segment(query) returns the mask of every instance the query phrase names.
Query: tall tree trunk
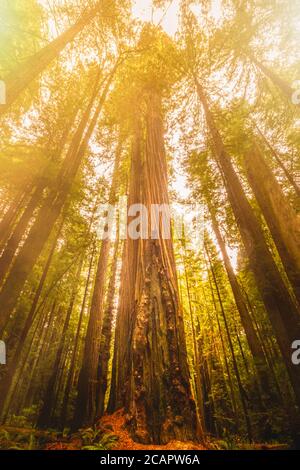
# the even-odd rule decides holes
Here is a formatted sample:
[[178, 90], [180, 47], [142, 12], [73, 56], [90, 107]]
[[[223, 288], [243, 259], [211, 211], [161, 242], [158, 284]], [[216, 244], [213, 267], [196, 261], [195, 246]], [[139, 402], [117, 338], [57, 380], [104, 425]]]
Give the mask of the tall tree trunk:
[[289, 280], [293, 288], [298, 301], [300, 301], [300, 219], [290, 205], [272, 172], [257, 146], [253, 146], [250, 152], [244, 155], [245, 166], [248, 180], [252, 188], [257, 201], [261, 209], [274, 241]]
[[42, 49], [15, 70], [5, 79], [6, 89], [6, 105], [0, 105], [0, 115], [5, 114], [13, 103], [19, 96], [47, 67], [76, 36], [86, 26], [95, 18], [103, 1], [99, 1], [96, 6], [82, 13], [78, 21], [65, 32]]
[[63, 397], [60, 396], [64, 393], [64, 391], [66, 380], [66, 371], [69, 370], [68, 363], [68, 359], [71, 349], [71, 344], [65, 344], [58, 372], [57, 377], [55, 384], [55, 388], [53, 392], [53, 403], [52, 410], [49, 422], [54, 424], [56, 428], [64, 429], [60, 420], [61, 413], [58, 412]]
[[254, 273], [257, 285], [262, 297], [287, 369], [294, 392], [297, 403], [300, 407], [300, 378], [298, 367], [291, 362], [291, 345], [300, 335], [300, 316], [291, 296], [282, 279], [277, 266], [267, 246], [262, 229], [245, 194], [242, 186], [231, 161], [230, 157], [227, 153], [220, 134], [217, 128], [204, 91], [198, 80], [194, 76], [199, 98], [203, 105], [208, 126], [210, 130], [214, 146], [215, 156], [222, 173], [229, 200], [235, 216], [253, 273]]
[[115, 243], [112, 260], [112, 265], [107, 295], [105, 311], [103, 317], [103, 324], [101, 334], [101, 339], [99, 351], [98, 369], [97, 400], [97, 417], [103, 416], [105, 407], [105, 400], [108, 382], [108, 371], [111, 354], [111, 346], [113, 322], [114, 303], [116, 286], [116, 280], [118, 259], [119, 241], [119, 233], [117, 233], [117, 237]]
[[[126, 379], [126, 369], [123, 364], [128, 364], [129, 359], [128, 354], [128, 346], [127, 344], [130, 332], [129, 329], [129, 314], [132, 310], [134, 305], [134, 288], [137, 271], [137, 261], [139, 240], [135, 240], [127, 237], [123, 247], [122, 264], [119, 307], [116, 326], [114, 343], [115, 345], [113, 361], [113, 366], [110, 395], [109, 400], [108, 411], [112, 412], [124, 406], [125, 392], [124, 386]], [[128, 207], [140, 202], [140, 195], [141, 179], [137, 178], [136, 175], [141, 175], [141, 162], [140, 153], [141, 149], [140, 134], [140, 126], [136, 123], [135, 135], [131, 159], [131, 166], [129, 184]], [[127, 224], [133, 219], [128, 216]]]
[[[91, 305], [88, 325], [85, 343], [83, 361], [79, 376], [77, 401], [73, 423], [74, 429], [86, 425], [91, 425], [95, 421], [97, 409], [97, 386], [98, 364], [99, 353], [105, 294], [105, 279], [107, 272], [111, 243], [110, 234], [103, 233], [101, 247], [98, 260]], [[112, 182], [108, 201], [109, 205], [115, 204], [116, 197], [117, 179], [121, 154], [121, 147], [119, 144], [116, 154]]]
[[219, 246], [221, 251], [224, 264], [235, 301], [246, 336], [250, 351], [252, 355], [262, 391], [266, 398], [272, 396], [266, 359], [260, 342], [255, 330], [245, 301], [239, 284], [227, 252], [226, 246], [221, 233], [219, 227], [213, 208], [209, 202], [208, 203], [212, 222], [212, 226]]
[[[227, 374], [229, 386], [230, 394], [228, 394], [232, 404], [232, 408], [235, 425], [235, 432], [237, 432], [239, 428], [239, 416], [237, 404], [233, 383], [232, 374], [229, 365], [223, 332], [221, 327], [215, 294], [210, 274], [210, 269], [208, 266], [206, 258], [205, 260], [206, 268], [208, 275], [208, 280], [212, 299], [213, 303], [214, 311], [216, 317], [219, 335], [221, 342], [223, 357], [225, 365], [225, 369]], [[225, 387], [227, 386], [227, 382], [224, 376]], [[210, 318], [210, 322], [212, 325], [212, 321]]]
[[[127, 411], [127, 424], [136, 440], [147, 443], [153, 442], [165, 443], [173, 439], [186, 440], [194, 440], [199, 438], [195, 401], [192, 399], [185, 341], [182, 310], [179, 304], [177, 279], [172, 240], [162, 238], [161, 224], [156, 239], [127, 240], [121, 281], [123, 285], [121, 293], [116, 342], [115, 374], [117, 374], [114, 403], [118, 407], [125, 407]], [[169, 204], [167, 185], [167, 167], [164, 143], [160, 96], [153, 89], [145, 97], [147, 110], [145, 119], [146, 139], [144, 152], [141, 152], [141, 136], [140, 121], [136, 126], [131, 179], [129, 200], [144, 204], [150, 214], [152, 204]]]

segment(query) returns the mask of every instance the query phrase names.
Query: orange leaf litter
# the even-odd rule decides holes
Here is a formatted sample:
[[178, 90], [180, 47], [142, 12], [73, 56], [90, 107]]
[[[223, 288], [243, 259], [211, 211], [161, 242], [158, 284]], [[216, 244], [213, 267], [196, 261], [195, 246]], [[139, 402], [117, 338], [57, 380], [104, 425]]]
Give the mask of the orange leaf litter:
[[205, 450], [205, 447], [198, 443], [191, 442], [171, 441], [167, 444], [163, 445], [147, 445], [138, 443], [133, 440], [130, 435], [128, 431], [125, 427], [125, 418], [124, 414], [121, 409], [112, 415], [105, 416], [100, 420], [99, 425], [104, 428], [105, 428], [111, 432], [119, 438], [112, 450]]

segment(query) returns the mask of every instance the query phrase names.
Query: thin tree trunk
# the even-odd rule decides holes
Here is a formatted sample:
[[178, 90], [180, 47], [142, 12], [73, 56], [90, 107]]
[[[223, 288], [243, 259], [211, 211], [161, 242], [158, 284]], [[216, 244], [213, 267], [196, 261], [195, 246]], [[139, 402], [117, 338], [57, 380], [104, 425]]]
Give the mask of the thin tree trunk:
[[258, 337], [255, 330], [246, 304], [236, 276], [232, 267], [223, 238], [221, 234], [217, 220], [213, 209], [209, 202], [209, 208], [214, 232], [221, 251], [224, 264], [235, 301], [246, 336], [250, 351], [252, 355], [262, 391], [268, 397], [273, 396], [270, 387], [268, 372], [265, 356]]
[[[231, 400], [233, 413], [235, 424], [236, 429], [234, 430], [237, 432], [239, 428], [239, 415], [237, 405], [231, 372], [230, 370], [224, 338], [223, 333], [220, 322], [215, 295], [211, 279], [209, 275], [209, 268], [207, 264], [207, 260], [205, 258], [205, 263], [208, 276], [208, 280], [212, 298], [214, 310], [216, 317], [218, 328], [218, 330], [221, 342], [222, 349], [226, 372], [227, 374], [230, 392], [229, 396]], [[225, 378], [224, 379], [225, 385], [227, 385]]]
[[59, 406], [61, 402], [60, 396], [64, 393], [65, 384], [66, 380], [66, 376], [65, 371], [69, 370], [68, 359], [70, 352], [71, 348], [70, 344], [64, 344], [64, 348], [57, 375], [57, 378], [55, 384], [55, 388], [53, 391], [53, 403], [51, 415], [49, 418], [49, 422], [54, 424], [56, 428], [64, 429], [60, 420], [61, 411], [59, 414]]
[[[27, 387], [27, 392], [22, 394], [22, 401], [25, 406], [29, 406], [33, 403], [35, 398], [36, 384], [34, 380], [35, 375], [39, 375], [35, 372], [40, 370], [39, 367], [42, 361], [46, 355], [50, 351], [46, 349], [49, 333], [48, 328], [44, 328], [47, 316], [41, 315], [36, 329], [33, 335], [30, 347], [26, 355], [26, 359], [23, 363], [25, 367], [27, 366], [28, 375], [26, 378], [25, 384]], [[59, 305], [58, 312], [55, 311], [56, 301], [53, 305], [53, 309], [50, 314], [49, 322], [55, 317], [55, 321], [60, 321], [63, 313], [63, 307]], [[34, 341], [37, 336], [37, 345], [35, 350], [34, 348]], [[19, 378], [23, 377], [23, 373]], [[30, 360], [30, 355], [31, 357], [31, 363]]]
[[72, 355], [70, 368], [68, 374], [66, 385], [64, 393], [64, 397], [62, 405], [61, 416], [61, 424], [62, 430], [66, 423], [68, 411], [69, 398], [72, 385], [74, 377], [74, 373], [76, 365], [76, 359], [79, 347], [80, 334], [85, 310], [90, 283], [91, 276], [95, 253], [95, 243], [94, 245], [90, 261], [88, 272], [83, 299], [78, 322]]
[[206, 243], [205, 244], [205, 249], [208, 259], [216, 291], [224, 323], [228, 341], [233, 363], [233, 367], [237, 381], [240, 397], [245, 418], [247, 433], [250, 442], [252, 442], [253, 438], [252, 426], [251, 423], [248, 408], [246, 402], [245, 392], [242, 383], [239, 371], [235, 353], [228, 324], [227, 319], [222, 300], [219, 287], [214, 268], [212, 262], [210, 253]]
[[248, 378], [250, 377], [249, 365], [247, 360], [243, 346], [241, 340], [239, 331], [238, 330], [237, 325], [234, 321], [234, 325], [233, 325], [239, 348], [243, 362], [246, 374], [247, 374]]
[[117, 237], [115, 243], [112, 260], [112, 265], [107, 295], [105, 311], [103, 317], [103, 323], [101, 335], [101, 339], [99, 351], [98, 370], [97, 399], [97, 417], [99, 418], [103, 416], [105, 407], [105, 400], [108, 382], [108, 371], [111, 354], [111, 344], [112, 336], [113, 318], [114, 304], [116, 285], [117, 266], [118, 262], [119, 238], [119, 233], [117, 233]]
[[56, 354], [55, 361], [53, 367], [53, 371], [48, 382], [45, 394], [44, 402], [38, 418], [38, 427], [47, 427], [50, 423], [51, 417], [53, 412], [55, 401], [54, 387], [57, 382], [59, 372], [59, 368], [62, 361], [63, 352], [66, 341], [66, 334], [67, 334], [78, 291], [78, 280], [80, 276], [82, 269], [83, 261], [84, 257], [82, 256], [75, 276], [69, 305], [64, 323], [63, 329], [61, 335], [60, 343]]
[[193, 344], [193, 362], [194, 370], [195, 394], [197, 398], [198, 410], [198, 416], [201, 421], [203, 431], [205, 431], [204, 426], [204, 414], [203, 401], [201, 380], [200, 373], [202, 365], [200, 358], [196, 336], [196, 330], [193, 311], [191, 299], [190, 285], [187, 271], [186, 260], [187, 253], [186, 252], [185, 234], [183, 232], [183, 238], [182, 247], [184, 251], [183, 261], [184, 269], [184, 273], [188, 299], [190, 319], [191, 325]]
[[[55, 349], [57, 341], [57, 338], [60, 338], [61, 331], [60, 326], [62, 322], [63, 315], [64, 309], [61, 304], [57, 310], [58, 311], [53, 311], [50, 318], [48, 327], [45, 332], [44, 339], [38, 353], [38, 357], [36, 361], [34, 361], [34, 369], [32, 374], [32, 378], [36, 372], [36, 371], [40, 371], [40, 378], [37, 373], [38, 378], [37, 382], [42, 383], [47, 382], [48, 374], [48, 359], [50, 354], [52, 354], [52, 349]], [[34, 387], [34, 384], [32, 384], [32, 395], [34, 395], [36, 391], [39, 394], [37, 402], [44, 398], [41, 394], [44, 390], [39, 387]], [[31, 351], [32, 356], [36, 355], [35, 351]], [[30, 394], [30, 389], [28, 389], [28, 394]]]

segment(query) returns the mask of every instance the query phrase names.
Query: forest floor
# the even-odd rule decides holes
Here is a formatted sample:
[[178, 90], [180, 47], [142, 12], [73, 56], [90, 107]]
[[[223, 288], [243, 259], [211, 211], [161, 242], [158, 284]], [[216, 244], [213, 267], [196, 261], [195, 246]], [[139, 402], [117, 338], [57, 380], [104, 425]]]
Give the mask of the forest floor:
[[197, 450], [201, 451], [210, 449], [215, 450], [243, 449], [264, 450], [272, 450], [287, 449], [289, 445], [277, 443], [272, 444], [268, 443], [257, 443], [249, 444], [240, 442], [238, 445], [215, 439], [209, 441], [204, 445], [194, 442], [190, 442], [172, 441], [165, 445], [146, 445], [135, 442], [131, 437], [128, 431], [125, 427], [125, 416], [121, 410], [112, 415], [108, 415], [102, 418], [93, 428], [83, 429], [74, 434], [69, 434], [60, 432], [53, 430], [39, 430], [34, 428], [26, 427], [0, 426], [0, 449], [3, 450], [146, 450]]
[[171, 441], [165, 445], [146, 445], [135, 442], [130, 436], [129, 432], [125, 428], [125, 417], [121, 410], [112, 415], [106, 416], [100, 421], [100, 425], [105, 429], [112, 430], [110, 431], [119, 438], [112, 450], [205, 450], [205, 447], [197, 443], [191, 442]]
[[40, 430], [33, 428], [6, 426], [0, 426], [0, 449], [4, 450], [109, 450], [205, 450], [205, 447], [198, 443], [188, 442], [172, 441], [165, 445], [146, 445], [135, 442], [131, 437], [128, 431], [125, 427], [125, 417], [121, 410], [112, 415], [108, 415], [101, 419], [94, 428], [83, 429], [74, 434], [69, 435], [53, 430]]

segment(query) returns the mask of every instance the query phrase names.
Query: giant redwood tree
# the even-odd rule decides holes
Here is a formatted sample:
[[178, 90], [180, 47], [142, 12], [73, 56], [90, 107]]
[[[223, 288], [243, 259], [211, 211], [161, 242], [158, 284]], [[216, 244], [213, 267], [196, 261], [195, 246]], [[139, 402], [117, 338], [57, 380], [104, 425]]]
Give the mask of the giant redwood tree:
[[[171, 439], [190, 440], [197, 439], [197, 420], [195, 404], [191, 394], [185, 344], [183, 315], [178, 296], [177, 278], [173, 251], [172, 240], [163, 238], [161, 223], [155, 239], [128, 240], [125, 249], [123, 264], [122, 283], [126, 282], [121, 294], [117, 332], [116, 369], [116, 397], [115, 407], [125, 406], [128, 414], [128, 423], [136, 439], [142, 442], [154, 442], [165, 443]], [[167, 182], [167, 165], [164, 145], [161, 97], [157, 89], [149, 89], [144, 93], [145, 115], [136, 125], [131, 171], [129, 201], [143, 204], [151, 214], [151, 205], [169, 205]], [[144, 124], [146, 137], [142, 140], [142, 125]], [[125, 370], [120, 364], [125, 364]], [[152, 237], [149, 229], [148, 236]]]

